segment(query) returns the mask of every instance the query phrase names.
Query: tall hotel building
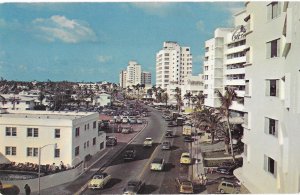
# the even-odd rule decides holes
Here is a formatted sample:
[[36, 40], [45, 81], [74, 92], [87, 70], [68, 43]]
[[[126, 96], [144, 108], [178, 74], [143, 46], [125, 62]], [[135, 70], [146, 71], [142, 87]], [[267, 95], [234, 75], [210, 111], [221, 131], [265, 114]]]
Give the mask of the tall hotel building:
[[214, 38], [210, 39], [205, 42], [205, 52], [203, 73], [204, 75], [204, 95], [206, 96], [204, 104], [209, 107], [219, 107], [220, 103], [219, 99], [215, 91], [218, 90], [223, 94], [225, 87], [229, 87], [235, 89], [240, 101], [234, 101], [230, 108], [236, 116], [243, 116], [244, 107], [242, 99], [243, 100], [245, 92], [245, 72], [244, 63], [246, 62], [245, 51], [244, 53], [245, 47], [245, 26], [244, 28], [245, 23], [243, 19], [245, 18], [245, 11], [242, 11], [234, 15], [234, 28], [217, 28], [214, 33]]
[[245, 65], [245, 81], [246, 85], [245, 94], [245, 106], [244, 110], [247, 114], [244, 117], [244, 135], [242, 141], [244, 142], [243, 167], [235, 170], [234, 173], [246, 188], [252, 193], [260, 194], [265, 193], [300, 193], [300, 154], [299, 150], [300, 144], [300, 68], [300, 2], [246, 2], [246, 14], [245, 21], [247, 21], [246, 44], [246, 54], [247, 60]]
[[141, 84], [145, 84], [145, 86], [151, 86], [151, 73], [150, 72], [142, 71], [141, 78]]
[[176, 42], [167, 41], [163, 43], [163, 49], [159, 51], [156, 55], [156, 87], [160, 87], [166, 90], [169, 84], [176, 84], [180, 85], [184, 84], [184, 80], [188, 75], [192, 73], [192, 56], [190, 51], [190, 47], [182, 47]]
[[120, 87], [124, 88], [128, 87], [126, 85], [127, 71], [126, 70], [122, 70], [119, 75]]

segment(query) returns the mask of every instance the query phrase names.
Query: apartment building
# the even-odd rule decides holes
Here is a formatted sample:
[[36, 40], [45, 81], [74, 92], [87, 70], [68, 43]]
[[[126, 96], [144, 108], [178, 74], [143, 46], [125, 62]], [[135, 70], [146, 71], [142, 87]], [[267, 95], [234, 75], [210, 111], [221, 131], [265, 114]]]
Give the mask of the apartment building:
[[119, 79], [120, 87], [122, 88], [126, 88], [127, 86], [126, 85], [127, 71], [126, 70], [122, 70], [119, 75]]
[[243, 111], [244, 109], [243, 102], [245, 91], [245, 70], [244, 65], [246, 61], [245, 50], [245, 35], [246, 30], [244, 18], [245, 18], [245, 10], [244, 10], [234, 15], [234, 28], [219, 28], [215, 30], [213, 38], [205, 42], [204, 74], [204, 93], [206, 97], [205, 101], [205, 105], [211, 107], [219, 107], [220, 103], [219, 99], [215, 91], [218, 90], [222, 93], [224, 93], [224, 89], [227, 87], [235, 89], [238, 97], [238, 101], [234, 101], [230, 108], [233, 115], [238, 116], [243, 116]]
[[105, 148], [105, 132], [98, 132], [98, 121], [99, 113], [73, 112], [34, 111], [12, 111], [8, 112], [1, 112], [0, 117], [0, 129], [1, 133], [0, 140], [0, 154], [1, 158], [5, 158], [11, 161], [24, 163], [25, 162], [38, 163], [39, 147], [43, 147], [41, 151], [41, 164], [50, 164], [54, 163], [58, 165], [62, 160], [64, 164], [67, 164], [73, 166], [84, 160], [87, 155], [92, 155]]
[[169, 84], [175, 84], [182, 85], [186, 76], [192, 73], [192, 55], [189, 47], [182, 47], [176, 42], [168, 41], [163, 43], [163, 48], [156, 55], [156, 87], [160, 87], [165, 90]]
[[300, 25], [299, 21], [300, 17], [300, 2], [246, 2], [246, 14], [245, 21], [247, 22], [246, 45], [245, 83], [244, 125], [244, 135], [242, 140], [244, 143], [243, 164], [242, 168], [236, 169], [234, 173], [246, 188], [252, 193], [260, 194], [265, 193], [300, 193], [300, 152], [299, 154], [300, 136], [300, 77], [299, 73], [300, 67], [300, 57], [299, 53], [300, 49]]
[[150, 72], [142, 71], [141, 80], [141, 84], [144, 84], [146, 86], [151, 86], [151, 73]]
[[11, 94], [0, 94], [1, 101], [0, 106], [1, 104], [0, 108], [4, 108], [8, 110], [33, 110], [35, 105], [39, 102], [37, 99], [38, 98], [29, 97], [21, 95]]
[[139, 84], [141, 84], [141, 75], [142, 71], [141, 69], [141, 65], [140, 65], [135, 61], [129, 61], [127, 68], [126, 81], [126, 86], [131, 86]]

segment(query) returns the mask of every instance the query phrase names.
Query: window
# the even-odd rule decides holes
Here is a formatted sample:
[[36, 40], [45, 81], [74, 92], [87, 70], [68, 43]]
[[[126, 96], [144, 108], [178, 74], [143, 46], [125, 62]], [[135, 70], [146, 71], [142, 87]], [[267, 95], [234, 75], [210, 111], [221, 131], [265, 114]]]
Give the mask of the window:
[[76, 137], [80, 135], [80, 127], [77, 127], [75, 130], [75, 135]]
[[89, 141], [87, 141], [87, 147], [89, 147]]
[[96, 128], [96, 121], [94, 121], [93, 124], [93, 128]]
[[16, 147], [7, 146], [6, 148], [5, 146], [5, 155], [14, 155], [15, 157], [16, 153]]
[[38, 137], [38, 128], [27, 128], [27, 137]]
[[78, 145], [75, 149], [75, 156], [78, 156], [79, 154], [79, 147]]
[[55, 129], [55, 138], [60, 138], [60, 129]]
[[6, 127], [6, 136], [17, 136], [16, 127]]
[[272, 135], [276, 137], [278, 136], [278, 120], [273, 119], [269, 118], [266, 117], [265, 120], [265, 133], [268, 133], [266, 134]]
[[59, 158], [60, 156], [60, 149], [55, 149], [54, 156], [55, 158]]
[[280, 15], [280, 3], [278, 2], [273, 2], [267, 5], [267, 12], [268, 16], [267, 14], [268, 18], [266, 19], [270, 20], [276, 18]]
[[280, 55], [280, 39], [275, 39], [277, 40], [273, 40], [269, 42], [267, 42], [267, 58], [272, 58], [281, 56]]
[[89, 130], [89, 122], [87, 125], [87, 129]]
[[278, 79], [274, 79], [272, 80], [267, 80], [266, 83], [266, 96], [273, 96], [278, 97], [279, 95], [279, 81]]
[[31, 156], [36, 157], [38, 156], [38, 148], [27, 147], [27, 156]]
[[275, 177], [276, 177], [277, 173], [277, 162], [273, 159], [272, 158], [265, 155], [264, 156], [264, 170], [270, 173]]
[[96, 137], [94, 137], [93, 140], [93, 145], [96, 145]]
[[86, 142], [84, 142], [84, 149], [86, 149]]
[[104, 148], [104, 142], [101, 142], [100, 145], [100, 150]]

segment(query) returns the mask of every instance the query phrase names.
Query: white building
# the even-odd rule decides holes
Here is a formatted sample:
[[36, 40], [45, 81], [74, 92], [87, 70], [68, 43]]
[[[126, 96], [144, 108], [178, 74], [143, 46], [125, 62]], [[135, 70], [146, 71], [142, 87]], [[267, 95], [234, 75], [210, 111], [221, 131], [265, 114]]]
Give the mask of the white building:
[[129, 86], [138, 85], [136, 84], [141, 84], [141, 73], [142, 73], [141, 69], [141, 65], [140, 65], [135, 61], [129, 61], [127, 68], [126, 81], [126, 87]]
[[182, 47], [176, 42], [167, 41], [163, 43], [163, 49], [159, 51], [156, 55], [156, 87], [160, 87], [165, 90], [169, 84], [179, 84], [179, 85], [183, 84], [186, 76], [192, 73], [192, 56], [190, 51], [190, 47]]
[[300, 136], [300, 77], [299, 73], [300, 67], [300, 57], [299, 53], [300, 49], [300, 25], [299, 21], [300, 15], [300, 2], [246, 2], [246, 8], [247, 14], [245, 18], [247, 22], [246, 45], [246, 51], [247, 61], [245, 65], [245, 80], [246, 84], [245, 97], [245, 110], [244, 135], [242, 141], [244, 142], [243, 167], [236, 170], [234, 173], [247, 189], [252, 193], [260, 194], [267, 193], [300, 193], [300, 152], [299, 154]]
[[107, 93], [101, 93], [97, 94], [94, 98], [93, 103], [93, 105], [98, 106], [107, 106], [111, 105], [111, 95]]
[[10, 94], [0, 94], [0, 96], [2, 96], [0, 104], [1, 105], [0, 108], [5, 108], [8, 110], [33, 110], [35, 105], [36, 105], [37, 98], [28, 97], [20, 95]]
[[[190, 93], [191, 93], [192, 96], [195, 96], [202, 92], [203, 94], [204, 89], [203, 74], [200, 74], [196, 76], [189, 75], [185, 78], [184, 83], [181, 90], [183, 103], [184, 103], [184, 108], [191, 107], [192, 107], [192, 101], [191, 99], [189, 103], [189, 100], [184, 97], [185, 94]], [[191, 103], [190, 104], [190, 105], [187, 104]]]
[[[240, 100], [244, 99], [245, 83], [245, 70], [244, 65], [246, 61], [245, 52], [245, 23], [243, 19], [245, 18], [245, 11], [242, 11], [234, 15], [234, 20], [235, 28], [219, 28], [215, 30], [213, 38], [205, 42], [204, 76], [204, 85], [205, 105], [211, 107], [219, 107], [220, 103], [219, 99], [215, 91], [218, 90], [222, 93], [224, 93], [225, 86], [226, 87], [234, 88]], [[243, 103], [238, 103], [243, 101], [234, 101], [230, 109], [239, 115], [243, 115], [244, 108]]]
[[[38, 163], [38, 157], [39, 147], [45, 146], [41, 151], [41, 164], [54, 164], [59, 165], [61, 161], [72, 166], [77, 164], [84, 160], [86, 155], [92, 155], [105, 148], [105, 133], [101, 132], [98, 132], [98, 123], [99, 113], [61, 112], [39, 111], [10, 111], [9, 113], [0, 113], [0, 129], [1, 133], [0, 140], [0, 153], [11, 161], [24, 163], [25, 162]], [[52, 145], [46, 146], [48, 144], [57, 144], [56, 148]]]

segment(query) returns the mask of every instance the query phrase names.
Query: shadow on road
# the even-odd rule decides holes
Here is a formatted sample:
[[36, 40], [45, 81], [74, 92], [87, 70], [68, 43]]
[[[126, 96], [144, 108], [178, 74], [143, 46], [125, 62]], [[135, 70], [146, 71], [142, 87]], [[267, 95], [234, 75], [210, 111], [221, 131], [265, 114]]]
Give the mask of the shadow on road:
[[145, 185], [144, 189], [142, 190], [141, 194], [150, 194], [158, 189], [159, 188], [155, 185], [154, 185], [148, 184], [150, 185]]
[[104, 187], [107, 188], [111, 188], [115, 185], [121, 182], [122, 180], [117, 178], [113, 178], [108, 182], [110, 183], [106, 183], [108, 184]]
[[175, 168], [175, 165], [171, 163], [165, 163], [164, 168], [165, 173], [166, 172], [171, 171], [171, 169]]

